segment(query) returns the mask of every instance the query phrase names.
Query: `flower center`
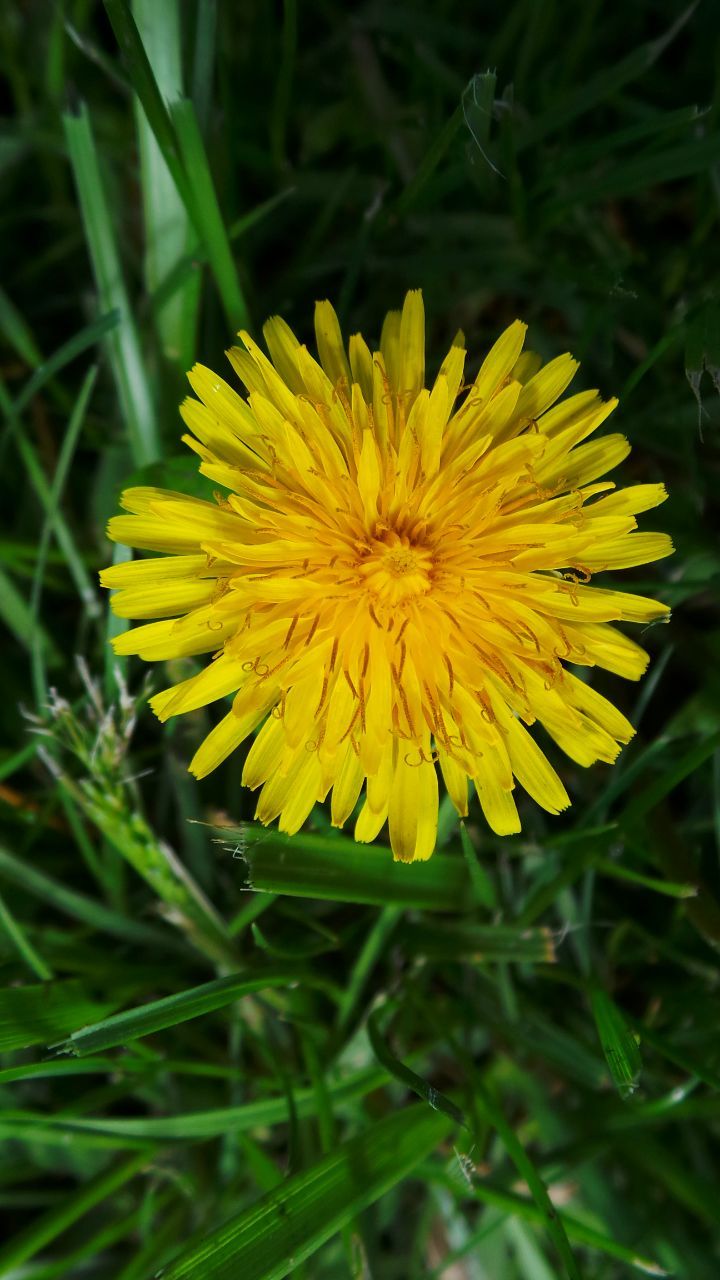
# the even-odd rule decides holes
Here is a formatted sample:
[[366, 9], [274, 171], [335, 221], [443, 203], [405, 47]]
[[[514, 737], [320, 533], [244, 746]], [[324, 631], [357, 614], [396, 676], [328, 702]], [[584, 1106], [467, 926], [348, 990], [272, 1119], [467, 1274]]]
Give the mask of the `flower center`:
[[410, 597], [427, 594], [432, 584], [432, 554], [426, 547], [411, 543], [407, 537], [390, 531], [381, 538], [373, 540], [369, 548], [369, 554], [359, 568], [370, 591], [384, 603], [395, 604]]

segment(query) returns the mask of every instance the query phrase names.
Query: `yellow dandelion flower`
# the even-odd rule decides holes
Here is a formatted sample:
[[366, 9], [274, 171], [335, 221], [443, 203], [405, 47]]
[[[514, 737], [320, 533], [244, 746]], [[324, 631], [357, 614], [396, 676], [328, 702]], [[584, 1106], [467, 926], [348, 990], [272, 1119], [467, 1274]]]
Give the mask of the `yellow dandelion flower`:
[[115, 652], [155, 661], [212, 653], [204, 670], [150, 699], [161, 721], [234, 694], [232, 707], [205, 739], [189, 766], [198, 779], [210, 773], [261, 725], [245, 761], [242, 783], [260, 789], [256, 818], [292, 835], [330, 792], [332, 824], [342, 828], [366, 787], [354, 837], [371, 842], [386, 822], [396, 859], [428, 859], [436, 843], [439, 768], [454, 806], [465, 816], [472, 781], [488, 824], [499, 836], [519, 832], [516, 782], [545, 810], [556, 814], [569, 804], [566, 789], [527, 727], [538, 722], [568, 756], [581, 765], [614, 760], [634, 728], [612, 704], [564, 665], [598, 667], [638, 680], [649, 661], [644, 650], [610, 623], [648, 623], [668, 613], [665, 605], [640, 596], [589, 585], [593, 573], [640, 565], [672, 553], [667, 534], [636, 532], [636, 516], [666, 499], [662, 484], [639, 484], [620, 490], [602, 477], [626, 457], [630, 444], [618, 433], [590, 439], [616, 405], [589, 390], [560, 401], [578, 366], [568, 353], [545, 364], [523, 348], [526, 326], [517, 320], [499, 337], [471, 384], [465, 384], [463, 338], [458, 335], [430, 388], [425, 386], [424, 310], [419, 290], [386, 317], [376, 353], [356, 333], [346, 347], [331, 303], [318, 303], [315, 318], [319, 363], [279, 317], [264, 325], [269, 359], [246, 332], [228, 357], [248, 392], [245, 400], [215, 373], [198, 364], [188, 377], [195, 394], [181, 409], [202, 473], [228, 492], [209, 502], [148, 486], [128, 489], [108, 531], [113, 540], [164, 554], [110, 567], [100, 575], [119, 617], [151, 620], [115, 639]]

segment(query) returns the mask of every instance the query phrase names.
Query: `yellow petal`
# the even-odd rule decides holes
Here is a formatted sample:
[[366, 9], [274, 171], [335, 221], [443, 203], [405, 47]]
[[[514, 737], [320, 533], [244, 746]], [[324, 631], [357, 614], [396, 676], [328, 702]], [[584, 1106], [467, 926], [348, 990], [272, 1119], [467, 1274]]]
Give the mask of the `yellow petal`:
[[[392, 788], [390, 793], [388, 813], [390, 839], [394, 859], [408, 862], [418, 858], [423, 860], [429, 857], [434, 847], [437, 827], [438, 800], [437, 779], [434, 765], [424, 758], [419, 764], [412, 760], [412, 744], [401, 744], [397, 750]], [[404, 752], [405, 745], [410, 746], [410, 752]]]
[[558, 399], [576, 373], [579, 363], [568, 354], [564, 354], [555, 358], [546, 365], [523, 386], [517, 404], [517, 414], [519, 418], [537, 418]]
[[254, 817], [266, 825], [282, 814], [280, 829], [293, 835], [305, 819], [313, 806], [321, 780], [321, 767], [316, 753], [301, 747], [287, 757], [284, 771], [275, 771], [261, 789]]
[[194, 611], [180, 619], [171, 619], [147, 624], [122, 633], [112, 640], [114, 652], [121, 657], [136, 654], [147, 661], [158, 661], [181, 657], [195, 656], [220, 649], [226, 640], [236, 631], [237, 621], [232, 618], [219, 619], [210, 607]]
[[354, 837], [355, 841], [362, 843], [372, 842], [377, 837], [387, 818], [387, 808], [377, 812], [370, 809], [367, 802], [361, 810], [355, 825]]
[[308, 758], [298, 772], [289, 795], [280, 813], [279, 830], [290, 836], [295, 835], [309, 815], [315, 804], [321, 776], [321, 767], [316, 753], [308, 753]]
[[100, 571], [100, 581], [102, 586], [113, 589], [137, 586], [141, 583], [154, 582], [164, 582], [171, 578], [184, 578], [200, 574], [207, 566], [207, 556], [203, 553], [184, 556], [167, 556], [147, 558], [116, 564]]
[[353, 334], [349, 340], [349, 356], [352, 375], [355, 383], [359, 385], [365, 400], [368, 404], [372, 402], [373, 374], [373, 366], [372, 355], [368, 346], [361, 334]]
[[611, 569], [622, 569], [650, 563], [673, 554], [674, 547], [669, 535], [664, 533], [634, 532], [618, 538], [599, 541], [596, 546], [583, 554], [583, 566], [594, 572], [598, 572]]
[[305, 386], [298, 369], [297, 354], [300, 344], [292, 330], [281, 317], [275, 316], [268, 319], [263, 326], [263, 334], [274, 365], [279, 375], [294, 394], [305, 392]]
[[397, 311], [391, 311], [386, 314], [381, 331], [380, 350], [390, 387], [395, 394], [399, 389], [400, 357], [400, 339], [401, 313]]
[[407, 413], [417, 395], [424, 386], [425, 362], [425, 327], [424, 308], [421, 290], [411, 290], [406, 295], [401, 315], [399, 337], [399, 365], [397, 379], [398, 393], [405, 398], [405, 409]]
[[437, 743], [438, 760], [447, 791], [458, 814], [462, 817], [468, 816], [468, 779], [467, 775], [460, 765], [443, 749], [441, 745]]
[[570, 801], [564, 786], [542, 751], [521, 723], [511, 716], [507, 722], [507, 747], [513, 772], [524, 789], [540, 806], [550, 813], [556, 814], [569, 807]]
[[238, 716], [232, 711], [210, 732], [194, 755], [188, 769], [198, 779], [203, 778], [212, 771], [235, 750], [254, 729], [264, 713], [256, 710], [248, 712], [245, 716]]
[[388, 742], [382, 754], [376, 772], [367, 778], [366, 797], [367, 806], [372, 812], [387, 814], [394, 773], [393, 754], [393, 742]]
[[539, 353], [527, 350], [522, 353], [516, 362], [511, 372], [511, 377], [515, 380], [519, 381], [523, 385], [530, 381], [540, 369], [542, 365], [542, 358]]
[[275, 715], [270, 715], [261, 728], [249, 750], [243, 769], [242, 784], [253, 790], [270, 778], [275, 771], [279, 770], [285, 743], [285, 733], [282, 720]]
[[601, 515], [629, 513], [635, 515], [654, 508], [666, 501], [668, 497], [668, 492], [664, 484], [639, 484], [620, 489], [592, 504], [590, 510]]
[[112, 611], [120, 618], [157, 618], [181, 615], [210, 602], [217, 590], [217, 582], [214, 578], [199, 579], [195, 577], [183, 579], [171, 577], [168, 581], [155, 581], [151, 583], [119, 589], [110, 599]]
[[418, 771], [423, 773], [420, 780], [421, 801], [418, 814], [416, 840], [413, 858], [416, 861], [424, 861], [430, 858], [435, 848], [437, 837], [438, 813], [438, 784], [436, 771], [433, 763], [423, 762]]
[[493, 346], [484, 361], [475, 381], [474, 392], [481, 400], [487, 400], [498, 390], [509, 376], [520, 354], [528, 326], [517, 319], [507, 328]]
[[498, 762], [493, 753], [486, 753], [480, 761], [479, 773], [473, 779], [484, 815], [491, 829], [498, 835], [503, 836], [517, 833], [522, 830], [516, 806], [511, 792], [502, 786], [501, 770]]
[[354, 808], [361, 791], [365, 776], [360, 760], [352, 746], [348, 744], [342, 764], [334, 782], [331, 806], [331, 817], [332, 825], [336, 827], [342, 827]]
[[598, 665], [627, 679], [637, 680], [645, 673], [649, 660], [649, 655], [642, 647], [613, 627], [606, 624], [588, 624], [583, 626], [579, 635], [579, 642], [586, 655], [584, 662], [590, 660]]
[[248, 678], [242, 661], [222, 655], [200, 673], [184, 681], [156, 694], [149, 700], [151, 707], [159, 719], [163, 722], [173, 716], [200, 708], [237, 690]]
[[349, 387], [351, 380], [351, 372], [345, 352], [339, 321], [330, 301], [318, 301], [315, 310], [315, 331], [318, 351], [321, 365], [333, 385], [343, 380]]

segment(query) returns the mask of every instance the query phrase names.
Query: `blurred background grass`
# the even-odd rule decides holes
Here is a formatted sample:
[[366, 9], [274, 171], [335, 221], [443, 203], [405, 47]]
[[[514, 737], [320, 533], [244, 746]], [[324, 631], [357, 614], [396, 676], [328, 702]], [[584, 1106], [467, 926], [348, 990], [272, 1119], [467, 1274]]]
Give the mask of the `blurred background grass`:
[[[0, 13], [2, 226], [1, 361], [2, 623], [0, 918], [0, 1130], [7, 1154], [0, 1175], [0, 1277], [184, 1276], [538, 1280], [564, 1274], [609, 1280], [640, 1272], [706, 1280], [718, 1276], [720, 839], [718, 631], [717, 446], [719, 361], [720, 10], [708, 0], [684, 12], [672, 0], [611, 3], [414, 4], [181, 0], [27, 0]], [[145, 706], [144, 671], [109, 662], [107, 604], [96, 588], [96, 569], [113, 555], [102, 530], [128, 480], [202, 492], [179, 440], [184, 371], [196, 358], [221, 371], [233, 330], [279, 311], [308, 342], [315, 298], [333, 298], [348, 329], [377, 337], [383, 312], [416, 285], [425, 290], [432, 362], [461, 326], [476, 358], [515, 315], [530, 321], [531, 345], [549, 357], [569, 348], [582, 362], [581, 385], [623, 397], [614, 421], [635, 446], [624, 480], [666, 480], [672, 496], [657, 518], [679, 547], [671, 562], [623, 575], [628, 588], [657, 593], [674, 607], [673, 622], [644, 636], [655, 661], [639, 690], [605, 675], [599, 682], [640, 727], [614, 770], [563, 768], [575, 804], [558, 820], [525, 806], [523, 836], [497, 841], [473, 810], [465, 832], [443, 807], [440, 851], [426, 868], [395, 868], [383, 850], [356, 852], [319, 809], [288, 851], [277, 836], [258, 841], [236, 759], [196, 786], [184, 766], [212, 720], [200, 711], [161, 733]]]

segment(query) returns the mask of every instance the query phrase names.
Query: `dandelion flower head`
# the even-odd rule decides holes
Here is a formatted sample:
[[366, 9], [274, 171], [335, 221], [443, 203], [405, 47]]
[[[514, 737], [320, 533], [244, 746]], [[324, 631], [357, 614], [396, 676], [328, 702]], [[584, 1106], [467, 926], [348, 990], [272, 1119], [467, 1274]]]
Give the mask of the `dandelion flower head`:
[[518, 832], [517, 785], [553, 815], [570, 804], [565, 787], [534, 737], [537, 725], [578, 765], [613, 761], [634, 730], [624, 715], [569, 667], [597, 667], [636, 681], [649, 658], [614, 622], [648, 623], [667, 614], [666, 606], [646, 597], [591, 585], [594, 574], [653, 562], [673, 551], [667, 534], [637, 531], [636, 516], [667, 497], [662, 484], [643, 483], [620, 489], [604, 477], [630, 453], [624, 435], [593, 435], [616, 406], [590, 390], [561, 399], [578, 366], [568, 353], [546, 363], [523, 349], [526, 326], [517, 320], [499, 337], [472, 381], [467, 381], [463, 336], [458, 335], [431, 385], [426, 388], [424, 314], [421, 292], [411, 291], [401, 311], [387, 314], [377, 352], [357, 333], [344, 345], [336, 313], [327, 301], [315, 308], [318, 361], [279, 317], [264, 325], [269, 358], [245, 331], [228, 356], [247, 393], [245, 398], [210, 370], [197, 364], [188, 377], [195, 394], [180, 409], [202, 472], [221, 489], [210, 502], [149, 486], [130, 488], [121, 497], [125, 513], [109, 521], [111, 539], [160, 554], [113, 566], [100, 575], [119, 617], [148, 620], [114, 639], [115, 652], [154, 661], [210, 655], [202, 670], [150, 699], [161, 721], [233, 695], [232, 706], [200, 745], [189, 767], [201, 779], [257, 730], [241, 773], [244, 786], [260, 789], [255, 817], [292, 835], [330, 794], [332, 824], [342, 827], [365, 792], [354, 830], [357, 841], [372, 841], [387, 820], [392, 851], [400, 860], [428, 859], [436, 843], [439, 771], [456, 810], [465, 816], [472, 783], [488, 824], [499, 836]]

